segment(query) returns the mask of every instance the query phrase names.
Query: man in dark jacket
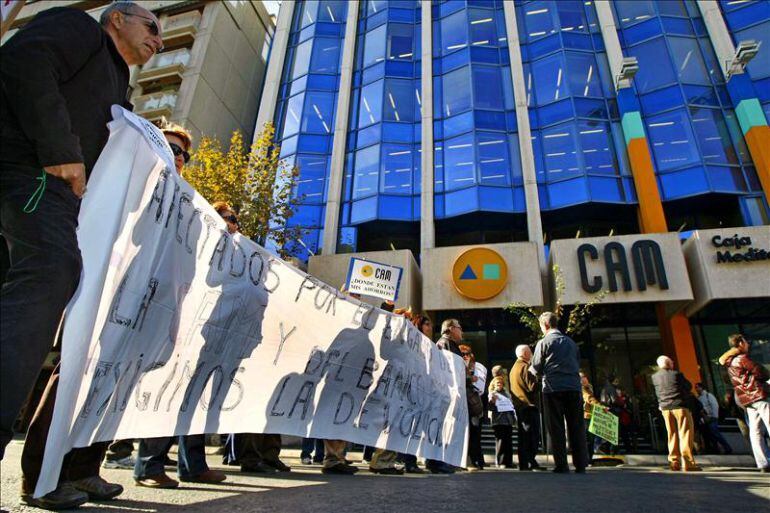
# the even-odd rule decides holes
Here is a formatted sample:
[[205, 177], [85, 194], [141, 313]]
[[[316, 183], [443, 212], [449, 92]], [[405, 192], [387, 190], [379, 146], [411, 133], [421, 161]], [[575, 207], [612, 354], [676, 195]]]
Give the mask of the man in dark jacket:
[[540, 442], [540, 413], [538, 408], [537, 391], [537, 378], [529, 371], [532, 352], [528, 345], [523, 344], [516, 347], [515, 352], [517, 359], [512, 368], [510, 375], [511, 396], [516, 410], [518, 433], [518, 440], [517, 449], [519, 470], [525, 471], [534, 470], [545, 470], [535, 461]]
[[770, 433], [770, 405], [768, 387], [768, 373], [763, 367], [752, 360], [749, 356], [751, 344], [743, 335], [735, 334], [727, 338], [731, 349], [721, 356], [719, 360], [720, 364], [726, 366], [734, 390], [736, 401], [740, 407], [744, 408], [749, 422], [749, 438], [757, 466], [762, 472], [770, 472], [770, 452], [764, 441], [761, 427], [763, 423]]
[[[0, 340], [0, 448], [2, 452], [12, 436], [12, 426], [36, 379], [53, 341], [63, 310], [78, 286], [81, 269], [81, 259], [76, 236], [78, 210], [88, 176], [108, 138], [107, 122], [111, 119], [110, 109], [113, 104], [126, 105], [130, 66], [146, 63], [162, 46], [159, 23], [152, 13], [130, 2], [119, 2], [106, 9], [99, 23], [78, 9], [54, 8], [40, 13], [0, 48], [0, 194], [1, 228], [8, 245], [10, 265], [0, 296], [0, 316], [3, 328]], [[85, 495], [67, 485], [65, 490], [58, 489], [42, 499], [33, 499], [28, 495], [34, 483], [25, 483], [25, 496], [35, 505], [42, 507], [72, 507], [84, 502]], [[69, 479], [84, 477], [78, 472], [69, 472]], [[91, 499], [103, 497], [98, 492]]]
[[538, 317], [544, 337], [537, 343], [531, 363], [530, 372], [542, 376], [542, 388], [547, 417], [546, 421], [552, 443], [555, 466], [553, 473], [569, 473], [566, 449], [565, 422], [567, 426], [573, 465], [576, 473], [584, 473], [588, 463], [581, 383], [579, 373], [579, 349], [572, 339], [558, 330], [558, 318], [553, 312], [545, 312]]
[[693, 456], [694, 430], [693, 416], [687, 406], [694, 399], [691, 393], [692, 385], [682, 374], [674, 369], [674, 361], [662, 354], [657, 360], [658, 370], [652, 377], [660, 410], [662, 414], [668, 435], [669, 466], [672, 471], [682, 470], [681, 460], [684, 460], [684, 471], [698, 471], [703, 470], [696, 463]]

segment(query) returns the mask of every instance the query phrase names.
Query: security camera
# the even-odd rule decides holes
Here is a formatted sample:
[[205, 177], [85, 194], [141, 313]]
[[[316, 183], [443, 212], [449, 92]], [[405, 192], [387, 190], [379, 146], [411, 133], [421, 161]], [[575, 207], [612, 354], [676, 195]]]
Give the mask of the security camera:
[[745, 67], [757, 54], [762, 43], [754, 40], [745, 40], [738, 43], [734, 56], [726, 62], [726, 68], [725, 72], [728, 80], [733, 75], [743, 73]]
[[[626, 81], [627, 82], [635, 76], [639, 70], [639, 65], [636, 57], [623, 57], [621, 64], [620, 71], [616, 78], [615, 83], [617, 89], [622, 81]], [[630, 87], [630, 83], [628, 83], [622, 87]]]

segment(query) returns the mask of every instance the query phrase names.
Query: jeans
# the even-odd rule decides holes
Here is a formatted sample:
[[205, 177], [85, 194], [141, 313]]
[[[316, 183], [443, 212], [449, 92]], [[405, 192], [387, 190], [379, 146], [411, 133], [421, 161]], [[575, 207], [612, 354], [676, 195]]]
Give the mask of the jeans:
[[537, 466], [536, 457], [540, 443], [540, 415], [538, 409], [533, 406], [516, 408], [517, 417], [518, 437], [518, 444], [517, 451], [519, 468], [525, 470]]
[[322, 439], [306, 438], [302, 439], [301, 458], [310, 458], [313, 454], [313, 462], [318, 463], [323, 462], [324, 456], [324, 445]]
[[29, 214], [23, 212], [26, 204], [38, 187], [41, 169], [0, 162], [0, 226], [7, 244], [10, 263], [0, 294], [0, 431], [0, 460], [13, 434], [13, 425], [37, 378], [47, 355], [51, 348], [65, 307], [78, 286], [82, 264], [76, 236], [77, 220], [80, 202], [66, 182], [51, 175], [46, 175], [46, 189], [35, 210]]
[[713, 441], [716, 452], [718, 453], [718, 446], [721, 446], [726, 454], [729, 454], [733, 452], [732, 448], [720, 431], [718, 425], [718, 419], [714, 418], [710, 418], [704, 422], [705, 424], [708, 435]]
[[[140, 439], [134, 471], [134, 479], [142, 479], [158, 475], [164, 472], [164, 466], [167, 454], [173, 442], [173, 437], [161, 437], [157, 438]], [[205, 457], [205, 434], [178, 436], [178, 475], [183, 478], [192, 478], [198, 476], [209, 469]]]
[[[567, 459], [566, 442], [568, 436], [572, 459], [572, 463], [576, 470], [583, 470], [588, 465], [584, 417], [583, 402], [580, 391], [558, 391], [544, 394], [547, 418], [547, 426], [553, 446], [552, 450], [556, 469], [568, 469]], [[568, 428], [565, 434], [565, 420]]]
[[770, 451], [763, 438], [762, 427], [763, 422], [768, 433], [770, 433], [770, 401], [766, 400], [760, 400], [751, 404], [746, 407], [746, 412], [748, 419], [750, 437], [750, 441], [754, 457], [758, 468], [766, 468], [770, 467]]

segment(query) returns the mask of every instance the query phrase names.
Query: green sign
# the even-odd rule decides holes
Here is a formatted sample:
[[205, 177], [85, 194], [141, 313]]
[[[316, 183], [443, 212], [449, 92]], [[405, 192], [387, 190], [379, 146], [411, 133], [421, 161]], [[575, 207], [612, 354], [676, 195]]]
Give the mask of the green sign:
[[591, 433], [606, 440], [614, 445], [618, 445], [618, 439], [619, 421], [618, 417], [613, 414], [606, 411], [603, 406], [594, 404], [592, 408], [591, 418], [588, 430]]

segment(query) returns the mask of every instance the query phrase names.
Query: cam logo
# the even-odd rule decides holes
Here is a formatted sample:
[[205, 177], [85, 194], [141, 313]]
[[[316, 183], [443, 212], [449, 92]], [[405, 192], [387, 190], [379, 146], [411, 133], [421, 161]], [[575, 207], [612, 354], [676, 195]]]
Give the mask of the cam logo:
[[360, 271], [362, 276], [367, 277], [367, 278], [372, 276], [373, 272], [373, 268], [368, 265], [366, 265], [362, 267]]
[[487, 300], [499, 294], [506, 287], [508, 274], [507, 264], [500, 254], [488, 248], [473, 248], [461, 254], [454, 263], [452, 271], [453, 283], [458, 293], [467, 298], [475, 300]]

